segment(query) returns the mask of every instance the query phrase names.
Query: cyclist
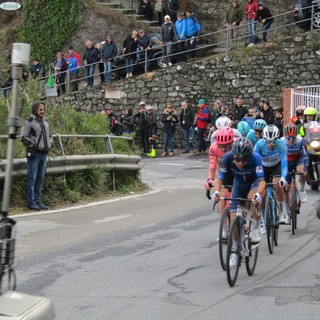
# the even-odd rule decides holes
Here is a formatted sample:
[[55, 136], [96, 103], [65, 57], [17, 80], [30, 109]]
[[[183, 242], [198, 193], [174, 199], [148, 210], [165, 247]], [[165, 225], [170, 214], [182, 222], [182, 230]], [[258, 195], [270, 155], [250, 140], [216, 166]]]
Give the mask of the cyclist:
[[248, 123], [245, 121], [240, 121], [237, 126], [237, 130], [239, 131], [242, 136], [242, 137], [246, 137], [249, 131], [250, 131], [250, 127]]
[[[204, 186], [206, 190], [210, 190], [213, 185], [216, 176], [216, 172], [219, 172], [220, 168], [220, 163], [222, 158], [225, 154], [231, 150], [232, 143], [234, 142], [234, 133], [231, 127], [223, 127], [215, 131], [215, 139], [214, 143], [210, 145], [209, 152], [209, 165], [208, 178]], [[233, 176], [229, 174], [230, 175], [226, 175], [223, 181], [223, 185], [233, 185]], [[219, 211], [221, 214], [226, 204], [225, 201], [219, 201]], [[221, 196], [226, 197], [228, 193], [228, 189], [222, 187], [221, 192]], [[226, 230], [222, 230], [225, 232], [223, 236], [226, 239]]]
[[[297, 126], [291, 123], [285, 126], [283, 131], [285, 135], [280, 139], [285, 142], [287, 146], [288, 166], [289, 171], [296, 169], [295, 171], [307, 174], [309, 160], [307, 150], [307, 145], [305, 139], [297, 136]], [[301, 202], [307, 202], [307, 196], [305, 190], [305, 180], [306, 182], [305, 176], [300, 176], [300, 189], [299, 191]], [[289, 185], [291, 182], [291, 175], [288, 175], [286, 179]], [[286, 203], [288, 203], [288, 193], [286, 191], [285, 198]]]
[[251, 128], [247, 135], [247, 137], [253, 144], [254, 146], [261, 138], [262, 140], [262, 133], [263, 129], [267, 126], [267, 122], [265, 120], [261, 119], [258, 119], [254, 122], [252, 130]]
[[[277, 201], [282, 205], [282, 213], [280, 219], [280, 223], [285, 223], [289, 221], [289, 217], [288, 208], [284, 201], [284, 192], [283, 188], [287, 183], [286, 178], [288, 174], [288, 168], [287, 147], [285, 142], [279, 139], [280, 132], [278, 128], [274, 125], [267, 125], [263, 130], [262, 134], [263, 138], [257, 142], [254, 149], [257, 153], [261, 155], [263, 167], [264, 167], [265, 179], [268, 183], [272, 179], [272, 183], [276, 183], [275, 188]], [[266, 233], [265, 227], [262, 218], [261, 232]], [[265, 199], [265, 193], [264, 196]]]
[[[232, 123], [232, 121], [229, 117], [225, 116], [220, 116], [216, 121], [216, 128], [218, 129], [224, 127], [231, 127]], [[236, 138], [240, 138], [242, 136], [240, 132], [237, 129], [233, 128], [232, 129], [234, 133], [234, 137]], [[215, 139], [215, 137], [217, 130], [213, 132], [211, 136], [211, 144], [214, 143]]]
[[[252, 199], [254, 207], [254, 216], [253, 229], [251, 241], [254, 242], [260, 242], [261, 238], [259, 226], [259, 222], [260, 218], [257, 214], [255, 209], [257, 202], [261, 203], [262, 201], [261, 193], [264, 191], [266, 186], [264, 178], [264, 172], [260, 155], [253, 151], [253, 145], [249, 139], [242, 137], [235, 141], [232, 145], [231, 151], [227, 152], [222, 159], [221, 168], [215, 182], [215, 192], [214, 190], [215, 201], [219, 201], [221, 193], [221, 187], [225, 178], [230, 174], [234, 177], [233, 181], [232, 198], [240, 197]], [[230, 208], [230, 218], [232, 222], [236, 214], [237, 205], [236, 201], [231, 201]], [[236, 254], [230, 255], [230, 266], [234, 266], [238, 263]], [[236, 246], [238, 241], [234, 235], [233, 236], [234, 245]]]

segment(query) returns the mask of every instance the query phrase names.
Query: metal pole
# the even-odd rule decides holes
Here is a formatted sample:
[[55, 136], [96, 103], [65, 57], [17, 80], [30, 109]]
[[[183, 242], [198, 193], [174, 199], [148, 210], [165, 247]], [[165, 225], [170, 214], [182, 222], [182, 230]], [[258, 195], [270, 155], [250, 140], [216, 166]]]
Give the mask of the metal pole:
[[314, 9], [314, 5], [312, 5], [311, 10], [311, 22], [310, 20], [311, 25], [310, 28], [311, 26], [311, 31], [313, 31], [313, 21]]

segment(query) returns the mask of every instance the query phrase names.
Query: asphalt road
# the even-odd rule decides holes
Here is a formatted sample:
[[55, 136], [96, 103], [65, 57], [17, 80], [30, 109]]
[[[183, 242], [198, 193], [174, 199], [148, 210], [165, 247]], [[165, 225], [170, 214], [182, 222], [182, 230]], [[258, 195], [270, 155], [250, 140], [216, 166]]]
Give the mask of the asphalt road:
[[180, 157], [148, 159], [142, 161], [142, 178], [153, 189], [143, 194], [132, 194], [125, 197], [110, 199], [105, 202], [58, 211], [16, 217], [18, 230], [16, 255], [20, 261], [17, 269], [18, 291], [48, 297], [54, 302], [57, 319], [74, 320], [108, 319], [125, 320], [170, 320], [255, 319], [310, 320], [319, 319], [320, 309], [320, 288], [319, 221], [315, 215], [314, 205], [319, 198], [319, 193], [308, 190], [308, 202], [304, 204], [298, 222], [297, 234], [292, 236], [290, 227], [283, 225], [279, 231], [279, 244], [273, 255], [269, 254], [265, 237], [261, 245], [256, 270], [252, 277], [248, 276], [244, 266], [241, 267], [236, 285], [232, 289], [228, 285], [225, 272], [220, 267], [217, 242], [219, 215], [212, 212], [210, 201], [206, 199], [203, 184], [206, 179], [208, 162], [203, 155], [187, 158]]

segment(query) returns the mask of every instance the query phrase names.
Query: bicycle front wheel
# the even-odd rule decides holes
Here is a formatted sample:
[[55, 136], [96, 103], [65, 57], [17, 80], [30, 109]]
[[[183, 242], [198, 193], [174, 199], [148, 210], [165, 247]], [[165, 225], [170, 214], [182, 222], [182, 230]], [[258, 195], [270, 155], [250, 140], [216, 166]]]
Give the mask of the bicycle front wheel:
[[297, 198], [297, 189], [295, 188], [290, 188], [289, 195], [289, 213], [291, 216], [291, 228], [293, 236], [297, 227], [297, 221], [296, 223], [297, 218], [296, 211], [298, 205]]
[[230, 229], [230, 210], [227, 206], [221, 214], [220, 222], [219, 235], [219, 254], [221, 266], [224, 271], [226, 270], [227, 249], [228, 238]]
[[250, 231], [248, 242], [248, 247], [249, 255], [245, 257], [246, 270], [248, 275], [251, 276], [254, 274], [255, 269], [257, 261], [259, 248], [260, 243], [252, 243], [251, 240], [251, 224], [252, 224], [250, 220], [249, 229], [249, 233]]
[[265, 216], [266, 220], [265, 222], [266, 224], [267, 238], [269, 253], [272, 254], [273, 254], [275, 244], [274, 231], [274, 224], [272, 210], [272, 199], [268, 198], [266, 199], [265, 212]]
[[[228, 284], [232, 287], [235, 285], [238, 275], [240, 265], [241, 261], [241, 252], [240, 241], [241, 243], [240, 228], [241, 224], [240, 222], [240, 218], [237, 216], [231, 225], [230, 231], [228, 239], [227, 250], [226, 265], [226, 269]], [[238, 237], [238, 241], [234, 244], [233, 237]], [[232, 259], [233, 265], [231, 265], [230, 260], [231, 255]]]

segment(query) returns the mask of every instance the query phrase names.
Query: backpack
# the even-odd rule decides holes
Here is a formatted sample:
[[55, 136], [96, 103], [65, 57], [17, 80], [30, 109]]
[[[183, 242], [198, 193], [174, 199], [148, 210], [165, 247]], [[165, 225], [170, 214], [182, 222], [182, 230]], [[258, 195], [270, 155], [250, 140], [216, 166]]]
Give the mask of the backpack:
[[192, 13], [191, 17], [196, 25], [197, 29], [197, 35], [199, 36], [201, 33], [202, 28], [201, 21], [201, 20], [196, 14]]

